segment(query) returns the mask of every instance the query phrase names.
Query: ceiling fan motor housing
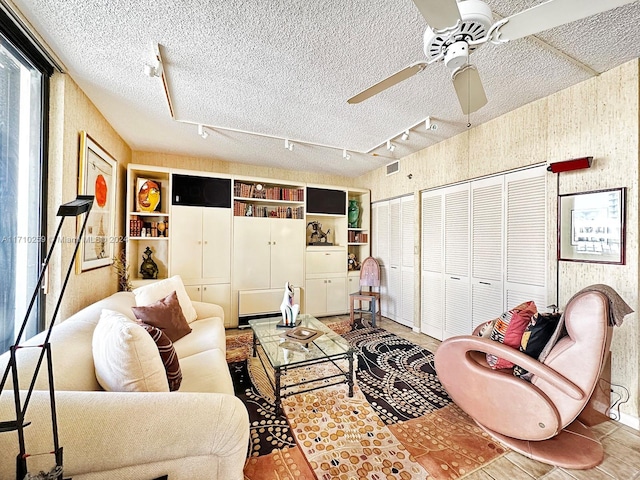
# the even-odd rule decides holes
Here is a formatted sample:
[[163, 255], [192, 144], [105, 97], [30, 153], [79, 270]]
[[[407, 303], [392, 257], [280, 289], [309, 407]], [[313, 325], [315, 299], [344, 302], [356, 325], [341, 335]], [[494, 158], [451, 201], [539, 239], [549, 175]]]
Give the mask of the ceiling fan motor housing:
[[[475, 41], [485, 37], [493, 23], [493, 17], [490, 7], [481, 0], [465, 0], [458, 3], [462, 23], [454, 30], [435, 32], [428, 26], [424, 34], [424, 51], [427, 58], [431, 60], [437, 57], [443, 52], [445, 53], [445, 63], [450, 68], [457, 68], [468, 61], [468, 55], [474, 51], [478, 46], [468, 46], [467, 41]], [[462, 43], [466, 45], [464, 49]]]

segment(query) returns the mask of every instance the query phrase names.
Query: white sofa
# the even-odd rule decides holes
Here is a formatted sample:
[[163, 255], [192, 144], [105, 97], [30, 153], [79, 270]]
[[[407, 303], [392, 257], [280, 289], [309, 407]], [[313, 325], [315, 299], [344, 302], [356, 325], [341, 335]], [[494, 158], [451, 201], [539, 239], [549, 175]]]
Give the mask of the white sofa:
[[[133, 293], [119, 292], [84, 309], [53, 328], [51, 339], [60, 443], [64, 454], [64, 477], [76, 480], [121, 479], [152, 479], [167, 475], [169, 480], [186, 479], [241, 480], [246, 457], [249, 435], [248, 411], [235, 395], [225, 356], [226, 348], [222, 308], [217, 305], [193, 302], [198, 319], [190, 323], [192, 332], [174, 343], [183, 376], [179, 391], [172, 392], [105, 392], [96, 379], [92, 350], [92, 337], [103, 308], [119, 312], [134, 320], [131, 308], [136, 305]], [[45, 363], [43, 364], [27, 413], [31, 425], [25, 428], [26, 448], [29, 453], [47, 452], [53, 449]], [[15, 460], [18, 450], [17, 432], [0, 433], [0, 479], [15, 479]], [[20, 349], [18, 370], [21, 389], [27, 389], [40, 349]], [[15, 420], [11, 382], [7, 383], [0, 399], [0, 421]], [[29, 458], [29, 472], [47, 471], [55, 464], [51, 454]], [[10, 356], [6, 353], [0, 357], [0, 375], [4, 372]], [[44, 338], [41, 334], [25, 343], [36, 344]]]

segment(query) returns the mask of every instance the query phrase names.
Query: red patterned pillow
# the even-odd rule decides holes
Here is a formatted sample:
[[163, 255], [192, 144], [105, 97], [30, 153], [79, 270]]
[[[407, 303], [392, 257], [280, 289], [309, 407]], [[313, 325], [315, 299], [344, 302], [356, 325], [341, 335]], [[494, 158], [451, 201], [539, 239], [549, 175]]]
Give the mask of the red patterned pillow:
[[[522, 337], [533, 315], [537, 313], [537, 309], [533, 301], [529, 301], [521, 304], [514, 308], [504, 313], [497, 319], [491, 332], [490, 339], [494, 340], [509, 346], [515, 349], [519, 349]], [[506, 360], [500, 358], [492, 354], [487, 354], [486, 358], [489, 365], [494, 369], [512, 368], [514, 364]]]
[[179, 389], [182, 379], [182, 375], [177, 355], [171, 341], [165, 333], [157, 327], [143, 323], [139, 323], [150, 335], [156, 344], [161, 358], [165, 368], [170, 391], [175, 391]]

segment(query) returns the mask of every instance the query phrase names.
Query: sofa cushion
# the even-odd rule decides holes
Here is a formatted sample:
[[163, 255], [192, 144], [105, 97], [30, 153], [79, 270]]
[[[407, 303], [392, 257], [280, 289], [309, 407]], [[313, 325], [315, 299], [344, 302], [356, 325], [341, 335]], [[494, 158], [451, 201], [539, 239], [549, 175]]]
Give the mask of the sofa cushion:
[[174, 391], [179, 389], [182, 379], [182, 374], [178, 358], [172, 342], [164, 332], [154, 326], [142, 323], [141, 325], [150, 335], [156, 344], [165, 369], [170, 391]]
[[223, 393], [234, 395], [234, 390], [232, 380], [226, 360], [224, 351], [217, 349], [207, 350], [180, 360], [181, 368], [183, 372], [183, 380], [179, 392], [208, 392]]
[[[530, 356], [537, 359], [556, 329], [562, 313], [539, 313], [532, 317], [522, 337], [520, 350]], [[528, 380], [532, 377], [529, 372], [520, 366], [516, 365], [514, 369], [514, 375]]]
[[[489, 338], [509, 346], [515, 349], [519, 348], [523, 334], [533, 315], [537, 313], [537, 309], [533, 301], [525, 302], [502, 314], [496, 321], [494, 325]], [[494, 369], [512, 368], [514, 364], [498, 357], [492, 354], [487, 354], [487, 363]]]
[[174, 342], [174, 347], [179, 358], [182, 359], [206, 350], [215, 349], [219, 349], [226, 352], [226, 342], [224, 326], [222, 320], [216, 316], [211, 318], [201, 319], [191, 323], [192, 333]]
[[165, 369], [156, 344], [144, 328], [120, 313], [104, 309], [93, 334], [92, 347], [96, 377], [101, 386], [108, 391], [148, 391], [169, 392], [169, 387]]
[[174, 342], [192, 331], [183, 314], [175, 290], [167, 296], [147, 306], [131, 307], [136, 318], [144, 323], [155, 327], [163, 331], [170, 341]]
[[172, 292], [175, 291], [183, 313], [186, 319], [189, 323], [197, 319], [197, 315], [195, 310], [187, 293], [181, 278], [178, 274], [175, 276], [140, 287], [133, 290], [137, 306], [148, 306], [164, 298]]

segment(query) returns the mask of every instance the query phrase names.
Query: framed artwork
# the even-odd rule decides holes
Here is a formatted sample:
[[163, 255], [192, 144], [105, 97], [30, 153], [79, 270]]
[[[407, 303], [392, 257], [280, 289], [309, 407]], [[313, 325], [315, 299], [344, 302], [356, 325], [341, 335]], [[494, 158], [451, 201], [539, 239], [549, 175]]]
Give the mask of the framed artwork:
[[626, 188], [611, 189], [573, 194], [560, 195], [558, 205], [558, 259], [565, 261], [574, 261], [594, 263], [625, 264], [625, 222]]
[[[117, 161], [90, 137], [86, 132], [82, 131], [80, 135], [79, 181], [78, 193], [84, 195], [91, 195], [95, 197], [92, 209], [90, 212], [83, 240], [79, 248], [76, 269], [77, 273], [113, 264], [115, 244], [116, 199], [117, 179]], [[82, 220], [80, 216], [78, 222]]]
[[136, 184], [135, 203], [137, 212], [151, 212], [160, 211], [161, 201], [161, 184], [159, 181], [145, 178], [138, 177], [136, 180]]

